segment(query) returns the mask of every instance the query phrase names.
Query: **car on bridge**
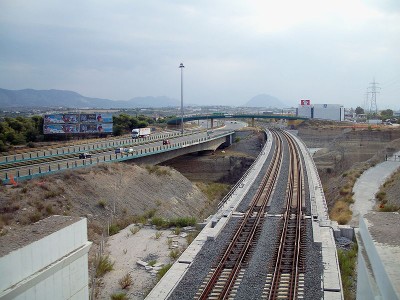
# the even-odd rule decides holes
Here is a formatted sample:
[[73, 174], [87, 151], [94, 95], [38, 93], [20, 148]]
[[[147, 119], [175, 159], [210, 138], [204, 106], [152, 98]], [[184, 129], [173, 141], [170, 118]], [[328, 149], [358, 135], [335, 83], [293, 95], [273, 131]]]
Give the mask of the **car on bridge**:
[[164, 139], [163, 141], [163, 145], [167, 145], [171, 143], [170, 142], [168, 139]]
[[83, 152], [85, 153], [80, 153], [79, 155], [79, 159], [83, 159], [90, 158], [92, 157], [92, 153], [88, 152]]

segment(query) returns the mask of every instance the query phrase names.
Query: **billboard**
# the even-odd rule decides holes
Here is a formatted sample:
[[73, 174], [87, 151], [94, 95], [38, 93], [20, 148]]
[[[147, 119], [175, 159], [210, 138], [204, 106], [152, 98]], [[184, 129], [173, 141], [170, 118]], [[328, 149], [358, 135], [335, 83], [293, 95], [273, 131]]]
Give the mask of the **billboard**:
[[68, 113], [66, 114], [53, 114], [44, 116], [44, 123], [43, 130], [44, 134], [55, 134], [78, 133], [113, 133], [112, 113], [90, 113], [86, 114], [72, 113]]
[[308, 99], [304, 99], [300, 101], [300, 104], [303, 106], [307, 106], [311, 105], [311, 101]]
[[110, 113], [93, 113], [89, 114], [80, 114], [80, 118], [79, 119], [81, 123], [112, 123], [112, 114]]
[[47, 124], [55, 124], [74, 123], [78, 123], [78, 114], [55, 114], [53, 115], [45, 115], [44, 119], [44, 123]]
[[75, 124], [45, 124], [44, 127], [44, 134], [56, 134], [75, 133], [79, 133], [79, 126]]

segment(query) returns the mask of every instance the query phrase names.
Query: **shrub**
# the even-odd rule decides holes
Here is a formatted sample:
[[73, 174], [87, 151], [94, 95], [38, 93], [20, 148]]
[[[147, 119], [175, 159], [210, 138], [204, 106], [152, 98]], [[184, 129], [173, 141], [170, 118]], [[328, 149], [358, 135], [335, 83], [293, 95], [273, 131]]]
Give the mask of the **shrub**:
[[168, 223], [162, 218], [160, 217], [153, 217], [151, 220], [151, 224], [156, 226], [157, 228], [161, 228], [167, 226]]
[[155, 234], [155, 239], [159, 239], [163, 234], [163, 232], [157, 231]]
[[39, 212], [35, 212], [35, 213], [29, 215], [29, 219], [31, 223], [34, 223], [40, 220], [41, 218], [41, 214]]
[[196, 225], [196, 218], [192, 217], [179, 217], [177, 218], [176, 218], [169, 220], [169, 226], [172, 227], [174, 226], [179, 227], [193, 226]]
[[132, 285], [133, 281], [131, 275], [128, 273], [126, 273], [118, 282], [122, 289], [126, 289], [130, 287]]
[[146, 165], [145, 167], [149, 174], [155, 174], [159, 176], [171, 175], [171, 174], [170, 170], [166, 167], [161, 167], [157, 165]]
[[149, 265], [153, 267], [157, 262], [157, 260], [151, 260], [148, 262], [148, 266]]
[[109, 227], [109, 235], [111, 236], [117, 233], [121, 230], [119, 226], [120, 225], [113, 223], [115, 224], [111, 224]]
[[353, 285], [355, 281], [355, 273], [357, 257], [358, 252], [358, 248], [357, 244], [353, 244], [352, 248], [350, 250], [346, 250], [338, 249], [338, 257], [340, 268], [343, 287], [344, 291], [345, 299], [354, 299], [353, 291]]
[[108, 272], [110, 272], [112, 269], [113, 271], [114, 262], [111, 262], [111, 261], [108, 255], [103, 256], [102, 254], [97, 260], [96, 277], [101, 277]]
[[35, 144], [32, 142], [28, 142], [27, 145], [27, 147], [31, 148], [35, 148]]
[[190, 245], [196, 237], [197, 236], [199, 232], [195, 231], [197, 232], [192, 232], [187, 235], [186, 238], [187, 245]]
[[34, 204], [38, 211], [40, 211], [44, 208], [44, 204], [40, 201], [35, 201], [35, 202]]
[[173, 232], [175, 235], [179, 235], [181, 232], [181, 228], [179, 227], [175, 227], [177, 228], [174, 228]]
[[198, 183], [197, 186], [207, 197], [207, 199], [211, 202], [217, 199], [222, 199], [229, 191], [230, 187], [231, 186], [227, 184], [215, 183], [206, 183], [208, 184], [202, 183]]
[[140, 227], [138, 226], [134, 226], [130, 228], [130, 231], [132, 234], [133, 235], [140, 231]]
[[157, 279], [160, 280], [170, 268], [171, 268], [172, 264], [168, 264], [164, 266], [157, 272]]
[[380, 191], [382, 192], [379, 192], [375, 195], [376, 197], [379, 201], [383, 201], [386, 195], [386, 192]]
[[54, 213], [53, 211], [53, 207], [52, 204], [48, 204], [46, 207], [46, 212], [49, 216], [50, 215]]
[[124, 293], [116, 293], [111, 295], [111, 300], [128, 300], [128, 298], [126, 294]]
[[98, 206], [104, 209], [105, 208], [107, 204], [106, 200], [102, 199], [98, 201]]
[[154, 217], [156, 212], [156, 209], [152, 209], [150, 210], [145, 212], [143, 215], [146, 219], [150, 219]]
[[60, 195], [61, 193], [61, 191], [51, 190], [50, 190], [46, 192], [44, 196], [45, 199], [54, 198]]
[[394, 212], [400, 210], [400, 206], [394, 205], [385, 205], [379, 209], [379, 211], [384, 212]]
[[347, 222], [351, 220], [352, 213], [349, 207], [349, 203], [346, 202], [342, 200], [338, 200], [334, 205], [332, 209], [331, 208], [330, 217], [331, 219], [336, 221], [341, 225], [347, 224]]
[[180, 250], [178, 249], [172, 249], [169, 254], [169, 257], [174, 260], [176, 260], [180, 255]]

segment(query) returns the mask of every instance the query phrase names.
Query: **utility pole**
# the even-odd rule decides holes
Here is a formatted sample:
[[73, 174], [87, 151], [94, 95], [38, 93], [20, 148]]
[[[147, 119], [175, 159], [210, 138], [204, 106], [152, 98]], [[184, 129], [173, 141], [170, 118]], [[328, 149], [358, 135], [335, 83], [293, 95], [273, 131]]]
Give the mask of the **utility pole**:
[[375, 82], [375, 78], [374, 77], [373, 82], [370, 83], [371, 86], [368, 88], [370, 95], [371, 93], [370, 102], [370, 114], [375, 113], [376, 116], [377, 114], [377, 109], [376, 98], [376, 94], [379, 93], [380, 87], [376, 86], [380, 83]]
[[181, 70], [181, 132], [182, 136], [184, 132], [183, 115], [183, 70], [184, 66], [182, 62], [179, 67]]
[[369, 112], [369, 97], [368, 97], [369, 95], [368, 88], [365, 94], [364, 107], [363, 105], [364, 111], [365, 114], [368, 110]]

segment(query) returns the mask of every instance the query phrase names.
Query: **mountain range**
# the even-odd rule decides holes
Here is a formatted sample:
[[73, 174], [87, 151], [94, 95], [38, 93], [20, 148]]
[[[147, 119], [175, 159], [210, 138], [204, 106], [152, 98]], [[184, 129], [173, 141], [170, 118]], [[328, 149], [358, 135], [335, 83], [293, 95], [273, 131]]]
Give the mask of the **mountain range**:
[[[41, 107], [64, 108], [77, 108], [81, 109], [88, 108], [102, 108], [106, 109], [115, 108], [144, 108], [167, 107], [180, 107], [180, 101], [175, 99], [164, 96], [152, 97], [154, 96], [140, 97], [136, 97], [126, 101], [120, 100], [114, 100], [98, 98], [94, 98], [83, 96], [78, 93], [72, 91], [58, 90], [53, 89], [49, 90], [36, 90], [32, 89], [14, 90], [0, 89], [0, 108], [11, 108], [26, 107], [37, 108]], [[251, 107], [281, 108], [285, 106], [280, 100], [272, 96], [264, 94], [261, 94], [252, 98], [242, 106]]]

